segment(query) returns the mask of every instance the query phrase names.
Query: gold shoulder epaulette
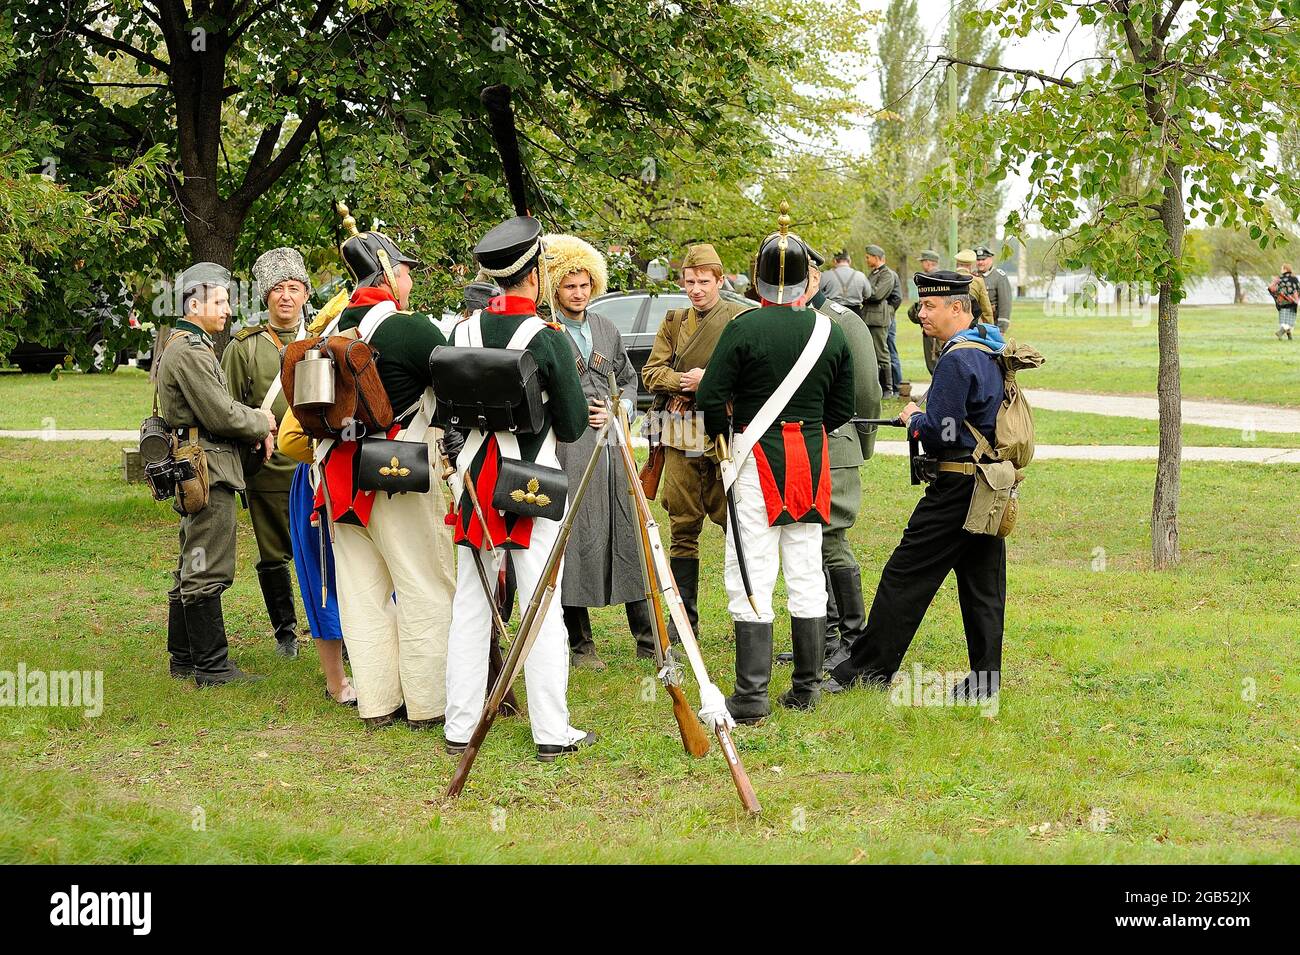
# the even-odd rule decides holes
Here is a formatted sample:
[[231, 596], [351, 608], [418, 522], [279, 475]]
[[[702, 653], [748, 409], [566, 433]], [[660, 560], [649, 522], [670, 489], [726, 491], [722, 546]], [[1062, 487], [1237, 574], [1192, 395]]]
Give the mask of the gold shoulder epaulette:
[[261, 332], [265, 326], [261, 325], [256, 325], [243, 328], [232, 336], [233, 340], [242, 342]]
[[559, 331], [563, 331], [563, 326], [559, 322], [553, 321], [547, 321], [543, 320], [543, 323], [553, 330]]

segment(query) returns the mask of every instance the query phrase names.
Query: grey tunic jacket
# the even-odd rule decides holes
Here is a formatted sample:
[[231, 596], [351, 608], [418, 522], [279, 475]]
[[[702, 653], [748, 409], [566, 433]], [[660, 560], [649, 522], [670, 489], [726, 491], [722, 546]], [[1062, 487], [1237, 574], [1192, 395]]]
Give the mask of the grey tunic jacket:
[[868, 327], [887, 327], [893, 318], [894, 309], [888, 305], [886, 300], [897, 284], [897, 277], [887, 265], [883, 264], [871, 272], [869, 277], [870, 291], [864, 301], [862, 317]]
[[[817, 309], [841, 327], [847, 341], [854, 368], [855, 402], [855, 416], [875, 419], [881, 415], [882, 391], [879, 376], [875, 374], [876, 360], [874, 347], [870, 332], [860, 316], [855, 312], [829, 299]], [[834, 468], [858, 467], [874, 454], [875, 429], [865, 426], [860, 430], [850, 421], [829, 435], [829, 467]], [[864, 373], [858, 373], [858, 369], [866, 369]]]
[[226, 379], [208, 337], [200, 332], [191, 332], [167, 344], [158, 360], [157, 379], [160, 413], [172, 429], [195, 427], [201, 428], [200, 445], [206, 449], [210, 485], [224, 484], [235, 490], [245, 490], [245, 481], [236, 444], [253, 444], [265, 438], [269, 431], [267, 418], [260, 410], [239, 403], [229, 393]]
[[[592, 480], [576, 516], [565, 553], [561, 593], [562, 605], [593, 607], [622, 604], [645, 598], [639, 551], [641, 541], [618, 448], [603, 447]], [[590, 310], [585, 314], [592, 338], [591, 362], [582, 362], [578, 347], [566, 328], [566, 336], [588, 402], [603, 402], [609, 394], [608, 374], [613, 370], [621, 396], [636, 406], [636, 372], [613, 322]], [[575, 492], [596, 443], [597, 430], [589, 427], [577, 441], [557, 445], [557, 456], [568, 478], [570, 497]]]

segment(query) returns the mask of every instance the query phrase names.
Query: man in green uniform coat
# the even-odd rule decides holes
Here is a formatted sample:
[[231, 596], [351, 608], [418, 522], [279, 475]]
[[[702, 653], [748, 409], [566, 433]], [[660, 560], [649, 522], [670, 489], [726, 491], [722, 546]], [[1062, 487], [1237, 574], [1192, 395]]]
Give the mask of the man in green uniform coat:
[[[259, 297], [267, 309], [267, 322], [247, 327], [234, 335], [221, 357], [230, 395], [246, 406], [271, 410], [280, 423], [288, 407], [280, 386], [281, 353], [287, 344], [305, 337], [304, 309], [311, 283], [301, 255], [293, 248], [277, 248], [262, 254], [252, 266]], [[292, 550], [289, 526], [289, 494], [297, 462], [277, 451], [268, 461], [246, 475], [248, 507], [259, 552], [257, 575], [280, 655], [291, 659], [298, 655], [297, 625], [291, 574]]]
[[722, 528], [726, 523], [726, 502], [715, 450], [696, 411], [696, 392], [721, 334], [729, 322], [752, 307], [721, 298], [723, 270], [720, 258], [710, 243], [690, 246], [682, 265], [683, 286], [692, 306], [669, 311], [658, 329], [651, 353], [642, 371], [642, 380], [655, 396], [650, 419], [665, 452], [659, 497], [670, 518], [670, 564], [693, 630], [698, 622], [699, 537], [706, 517]]
[[726, 326], [701, 386], [698, 401], [709, 436], [731, 436], [725, 478], [733, 509], [727, 535], [725, 579], [736, 636], [736, 684], [726, 708], [737, 722], [754, 723], [768, 716], [774, 617], [772, 599], [778, 568], [784, 574], [794, 650], [792, 688], [778, 700], [783, 706], [811, 710], [819, 697], [824, 657], [827, 598], [822, 562], [822, 528], [831, 518], [828, 436], [853, 416], [855, 404], [853, 361], [842, 328], [805, 305], [812, 251], [792, 232], [783, 206], [779, 232], [765, 238], [754, 264], [755, 286], [763, 304]]
[[229, 317], [229, 272], [219, 265], [203, 262], [184, 271], [181, 283], [183, 318], [177, 322], [158, 359], [156, 381], [160, 412], [182, 444], [197, 442], [206, 452], [209, 487], [208, 505], [196, 513], [182, 515], [179, 534], [180, 552], [169, 595], [168, 642], [171, 675], [181, 678], [193, 677], [199, 687], [260, 679], [243, 672], [230, 660], [220, 594], [233, 583], [236, 548], [235, 493], [246, 489], [240, 458], [241, 445], [257, 445], [268, 455], [270, 437], [278, 429], [274, 414], [240, 404], [231, 397], [210, 336], [223, 329]]
[[[825, 665], [829, 669], [847, 657], [848, 648], [865, 627], [865, 612], [860, 568], [846, 534], [855, 523], [861, 506], [862, 488], [860, 467], [874, 453], [875, 427], [846, 423], [828, 435], [831, 499], [829, 523], [823, 528], [821, 554], [828, 588]], [[826, 298], [819, 286], [819, 273], [815, 268], [810, 270], [811, 305], [838, 325], [844, 334], [853, 364], [855, 416], [875, 419], [881, 415], [882, 393], [877, 375], [857, 373], [857, 369], [871, 369], [876, 361], [870, 333], [859, 314]], [[793, 662], [793, 653], [778, 655], [778, 662]]]

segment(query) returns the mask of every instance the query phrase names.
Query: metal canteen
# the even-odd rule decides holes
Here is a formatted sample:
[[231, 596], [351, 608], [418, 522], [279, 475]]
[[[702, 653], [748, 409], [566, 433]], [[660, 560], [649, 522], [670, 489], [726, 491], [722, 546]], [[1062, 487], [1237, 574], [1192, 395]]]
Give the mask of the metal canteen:
[[321, 344], [309, 350], [297, 364], [294, 374], [294, 406], [303, 408], [316, 409], [327, 407], [335, 402], [335, 390], [334, 361], [324, 349], [322, 340]]

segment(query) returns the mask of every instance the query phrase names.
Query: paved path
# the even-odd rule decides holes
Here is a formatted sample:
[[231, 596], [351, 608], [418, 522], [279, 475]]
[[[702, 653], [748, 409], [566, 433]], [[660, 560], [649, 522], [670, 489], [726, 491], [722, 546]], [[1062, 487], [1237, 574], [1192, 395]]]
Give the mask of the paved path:
[[[1300, 433], [1300, 410], [1275, 406], [1184, 400], [1182, 404], [1182, 423], [1225, 428], [1245, 432]], [[1047, 410], [1075, 412], [1153, 420], [1159, 419], [1157, 399], [1148, 397], [1078, 393], [1033, 389], [1025, 389], [1032, 407]], [[923, 394], [929, 382], [913, 382], [913, 394]]]
[[[1183, 461], [1234, 461], [1267, 464], [1300, 464], [1300, 450], [1262, 447], [1183, 447]], [[1155, 446], [1112, 445], [1108, 446], [1072, 446], [1039, 444], [1036, 448], [1036, 459], [1107, 460], [1154, 460], [1158, 454]], [[138, 432], [121, 430], [8, 431], [0, 429], [0, 439], [30, 439], [63, 441], [108, 440], [134, 446], [138, 439]], [[883, 455], [907, 456], [908, 444], [902, 441], [877, 441], [877, 451]], [[645, 446], [644, 439], [636, 438], [633, 442], [639, 447]]]
[[[1300, 449], [1289, 449], [1258, 447], [1186, 447], [1182, 449], [1182, 461], [1246, 462], [1264, 464], [1300, 464]], [[1086, 460], [1156, 460], [1158, 449], [1154, 446], [1111, 445], [1107, 446], [1080, 445], [1076, 446], [1037, 444], [1034, 461], [1053, 459]], [[907, 456], [908, 452], [907, 442], [877, 440], [876, 451], [885, 455]]]

